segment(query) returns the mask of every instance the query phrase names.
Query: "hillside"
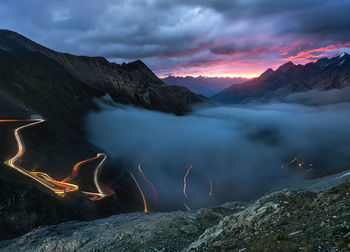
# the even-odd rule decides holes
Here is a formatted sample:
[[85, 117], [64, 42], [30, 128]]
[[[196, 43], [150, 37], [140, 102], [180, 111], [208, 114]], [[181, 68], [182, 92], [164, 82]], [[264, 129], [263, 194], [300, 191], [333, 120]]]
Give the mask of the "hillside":
[[[166, 85], [144, 64], [139, 60], [126, 64], [121, 64], [111, 63], [102, 57], [96, 57], [76, 56], [64, 53], [60, 53], [44, 47], [28, 39], [17, 33], [7, 30], [0, 30], [0, 50], [5, 51], [13, 57], [17, 54], [28, 59], [40, 57], [44, 60], [53, 60], [63, 68], [77, 81], [81, 82], [86, 90], [93, 89], [101, 95], [108, 94], [117, 102], [125, 104], [132, 104], [146, 108], [160, 110], [178, 114], [182, 114], [189, 110], [189, 106], [195, 103], [204, 101], [204, 98], [191, 92], [186, 88]], [[49, 71], [54, 62], [46, 66]], [[56, 76], [51, 76], [47, 73], [47, 78], [53, 79]], [[45, 68], [41, 66], [40, 71], [47, 72]], [[8, 81], [0, 85], [11, 85]], [[25, 78], [24, 73], [19, 72], [24, 80]], [[58, 88], [57, 84], [50, 88]], [[15, 82], [16, 78], [11, 81]], [[35, 60], [31, 63], [35, 64]]]
[[[112, 63], [101, 57], [88, 57], [59, 53], [44, 47], [12, 31], [0, 30], [0, 119], [45, 118], [45, 123], [24, 130], [22, 136], [26, 149], [25, 153], [18, 163], [27, 170], [44, 172], [56, 179], [62, 179], [68, 176], [77, 162], [93, 157], [102, 150], [87, 141], [82, 119], [89, 113], [100, 109], [94, 101], [108, 93], [116, 102], [131, 104], [145, 108], [180, 114], [190, 110], [190, 105], [204, 100], [204, 98], [191, 92], [187, 88], [167, 86], [153, 74], [151, 70], [140, 61], [120, 65]], [[70, 220], [87, 220], [104, 217], [114, 214], [139, 209], [139, 201], [134, 198], [135, 187], [130, 176], [122, 176], [111, 186], [112, 190], [118, 191], [118, 200], [114, 197], [100, 202], [92, 202], [79, 192], [69, 197], [61, 198], [5, 165], [4, 161], [13, 156], [17, 149], [12, 130], [24, 124], [0, 122], [1, 143], [0, 150], [0, 187], [7, 190], [1, 190], [1, 202], [0, 240], [15, 237], [40, 225], [54, 224]], [[103, 169], [101, 181], [112, 176], [119, 176], [120, 164], [107, 159]], [[90, 180], [94, 168], [88, 166], [85, 173], [79, 179], [95, 190]]]
[[290, 250], [313, 251], [345, 251], [349, 249], [350, 240], [350, 219], [348, 193], [350, 186], [350, 181], [338, 174], [297, 185], [290, 185], [267, 194], [258, 200], [249, 202], [235, 202], [227, 203], [221, 206], [205, 208], [197, 211], [186, 212], [150, 213], [136, 213], [113, 216], [108, 218], [89, 222], [72, 222], [64, 223], [54, 226], [42, 227], [14, 240], [0, 242], [0, 251], [146, 251], [286, 251]]

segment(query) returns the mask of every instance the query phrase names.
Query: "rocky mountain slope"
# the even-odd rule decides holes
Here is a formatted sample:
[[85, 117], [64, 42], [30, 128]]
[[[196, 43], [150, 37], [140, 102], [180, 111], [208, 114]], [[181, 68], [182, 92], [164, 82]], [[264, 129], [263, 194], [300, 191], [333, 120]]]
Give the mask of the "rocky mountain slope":
[[268, 69], [259, 77], [237, 85], [233, 85], [212, 97], [213, 99], [225, 102], [233, 103], [246, 102], [259, 99], [262, 100], [270, 100], [273, 98], [280, 98], [292, 93], [309, 91], [310, 90], [325, 90], [346, 88], [350, 86], [350, 55], [345, 53], [340, 56], [328, 59], [326, 58], [321, 59], [314, 63], [309, 63], [305, 65], [296, 65], [291, 62], [286, 63], [280, 67], [275, 71]]
[[[85, 57], [55, 52], [36, 43], [12, 31], [0, 30], [0, 119], [43, 117], [47, 122], [24, 130], [22, 136], [27, 150], [18, 163], [27, 170], [44, 172], [56, 179], [62, 179], [71, 174], [73, 166], [78, 162], [95, 156], [98, 152], [105, 152], [86, 140], [82, 120], [89, 112], [98, 109], [94, 99], [109, 94], [115, 101], [178, 114], [182, 114], [189, 110], [192, 104], [203, 101], [204, 98], [191, 92], [185, 88], [166, 85], [160, 80], [140, 61], [120, 65], [112, 63], [101, 57]], [[4, 161], [13, 156], [17, 149], [12, 130], [22, 124], [0, 122], [0, 216], [0, 240], [12, 238], [30, 230], [39, 225], [55, 224], [70, 220], [89, 220], [108, 216], [112, 214], [138, 210], [140, 202], [134, 199], [135, 187], [130, 176], [121, 176], [110, 188], [118, 192], [118, 198], [109, 198], [100, 202], [92, 202], [78, 193], [69, 197], [62, 198], [53, 195], [46, 189], [3, 164]], [[101, 184], [104, 178], [118, 177], [121, 165], [108, 159], [101, 174]], [[93, 187], [92, 191], [97, 189], [89, 180], [92, 176], [94, 167], [84, 167], [87, 173], [79, 178], [82, 184]]]
[[24, 37], [17, 33], [7, 30], [0, 30], [0, 51], [5, 51], [9, 54], [15, 53], [23, 55], [28, 58], [41, 56], [55, 61], [76, 79], [85, 85], [86, 89], [92, 88], [103, 94], [108, 94], [117, 102], [136, 105], [151, 109], [161, 110], [178, 114], [182, 114], [188, 111], [190, 105], [199, 102], [204, 101], [204, 97], [192, 93], [187, 88], [174, 86], [167, 86], [144, 64], [140, 60], [127, 64], [121, 64], [111, 63], [102, 57], [96, 57], [76, 56], [64, 53], [57, 52], [44, 47]]
[[39, 228], [14, 240], [0, 242], [0, 251], [146, 251], [331, 251], [346, 251], [350, 249], [350, 203], [349, 198], [350, 180], [347, 180], [349, 173], [343, 173], [281, 188], [264, 196], [256, 201], [227, 203], [218, 207], [212, 207], [189, 212], [149, 213], [140, 213], [124, 214], [89, 222], [68, 222], [53, 226]]

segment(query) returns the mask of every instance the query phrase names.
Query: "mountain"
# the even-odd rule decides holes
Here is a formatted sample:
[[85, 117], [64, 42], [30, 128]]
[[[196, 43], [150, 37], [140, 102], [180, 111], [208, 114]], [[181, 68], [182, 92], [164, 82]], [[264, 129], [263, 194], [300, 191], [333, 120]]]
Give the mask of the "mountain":
[[343, 53], [342, 55], [328, 59], [329, 58], [323, 58], [313, 63], [309, 63], [305, 65], [296, 65], [292, 62], [288, 62], [281, 66], [276, 70], [268, 69], [259, 77], [237, 85], [232, 85], [226, 89], [212, 97], [213, 99], [224, 102], [235, 103], [247, 102], [255, 100], [269, 100], [275, 98], [280, 98], [292, 93], [303, 92], [311, 90], [325, 90], [346, 88], [350, 86], [350, 55]]
[[237, 84], [242, 83], [248, 80], [247, 78], [235, 77], [234, 78], [228, 77], [207, 77], [203, 76], [195, 77], [189, 76], [181, 77], [169, 76], [162, 79], [166, 84], [171, 85], [183, 86], [188, 88], [192, 91], [196, 93], [204, 95], [209, 97], [219, 92], [233, 84]]
[[[131, 104], [150, 109], [160, 110], [177, 114], [182, 114], [188, 111], [190, 105], [204, 101], [204, 97], [192, 93], [187, 88], [174, 86], [168, 86], [161, 81], [144, 63], [139, 60], [126, 64], [121, 64], [111, 63], [102, 57], [96, 57], [76, 56], [69, 54], [57, 52], [42, 46], [28, 39], [17, 33], [7, 30], [0, 30], [0, 52], [7, 57], [27, 58], [30, 62], [31, 57], [40, 58], [41, 61], [51, 61], [47, 67], [53, 67], [56, 61], [57, 67], [65, 68], [64, 75], [71, 75], [71, 79], [81, 83], [79, 89], [86, 89], [95, 92], [93, 96], [109, 94], [114, 101], [125, 104]], [[59, 85], [51, 85], [50, 88], [55, 89]], [[44, 73], [45, 68], [39, 68]]]
[[[71, 174], [73, 166], [79, 161], [96, 156], [96, 154], [104, 151], [87, 141], [83, 120], [89, 112], [98, 110], [95, 100], [108, 94], [117, 102], [181, 115], [189, 111], [191, 105], [206, 100], [203, 96], [194, 94], [186, 88], [166, 85], [144, 64], [140, 61], [124, 64], [111, 63], [101, 57], [93, 57], [77, 56], [53, 51], [30, 40], [17, 33], [7, 30], [0, 30], [0, 119], [43, 117], [47, 121], [22, 131], [22, 136], [26, 149], [18, 163], [27, 170], [44, 172], [56, 179], [62, 179]], [[118, 197], [109, 197], [100, 201], [91, 201], [79, 191], [61, 198], [39, 184], [2, 163], [17, 152], [13, 129], [26, 123], [12, 123], [0, 122], [0, 216], [0, 240], [15, 237], [40, 225], [56, 224], [63, 221], [76, 220], [89, 220], [108, 216], [112, 214], [140, 210], [138, 192], [131, 177], [124, 173], [120, 175], [122, 164], [108, 158], [104, 166], [100, 178], [101, 183], [110, 186], [112, 190], [118, 193]], [[90, 181], [93, 175], [93, 165], [87, 165], [83, 174], [79, 176], [78, 181], [89, 189], [96, 190]]]
[[348, 195], [350, 187], [350, 181], [344, 176], [339, 179], [343, 174], [337, 174], [332, 176], [321, 178], [297, 185], [291, 185], [273, 191], [254, 201], [246, 202], [228, 202], [221, 206], [204, 208], [196, 211], [180, 211], [157, 213], [135, 213], [115, 215], [108, 218], [85, 222], [69, 222], [36, 229], [16, 239], [0, 242], [0, 251], [27, 251], [31, 252], [46, 251], [146, 251], [275, 251], [348, 251], [350, 233], [349, 220], [350, 214], [348, 210], [350, 206]]

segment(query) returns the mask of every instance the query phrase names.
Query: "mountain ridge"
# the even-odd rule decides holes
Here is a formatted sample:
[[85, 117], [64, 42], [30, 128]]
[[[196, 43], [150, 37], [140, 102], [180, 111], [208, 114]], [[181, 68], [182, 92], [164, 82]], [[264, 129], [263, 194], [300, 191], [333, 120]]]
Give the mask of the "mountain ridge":
[[9, 30], [0, 30], [0, 50], [12, 52], [21, 52], [25, 51], [42, 54], [56, 61], [60, 64], [75, 78], [80, 81], [104, 94], [109, 94], [114, 101], [126, 104], [132, 104], [146, 108], [179, 114], [183, 114], [189, 111], [191, 105], [197, 103], [205, 101], [205, 98], [190, 92], [187, 88], [174, 86], [168, 86], [161, 81], [143, 62], [139, 60], [126, 64], [122, 64], [112, 63], [103, 57], [76, 56], [68, 53], [60, 53], [40, 45], [17, 33]]
[[212, 77], [200, 76], [196, 77], [188, 76], [170, 76], [161, 79], [168, 85], [173, 85], [184, 86], [188, 88], [192, 91], [206, 96], [208, 97], [213, 95], [226, 88], [233, 84], [238, 84], [248, 80], [247, 78], [237, 77]]
[[343, 53], [342, 55], [331, 58], [322, 58], [315, 62], [311, 62], [304, 65], [297, 65], [292, 62], [288, 62], [282, 65], [274, 71], [272, 69], [268, 69], [258, 77], [243, 83], [236, 85], [232, 85], [226, 89], [211, 97], [218, 101], [232, 103], [244, 103], [256, 100], [268, 101], [275, 98], [280, 98], [292, 93], [309, 91], [315, 89], [319, 90], [340, 89], [350, 86], [350, 55]]

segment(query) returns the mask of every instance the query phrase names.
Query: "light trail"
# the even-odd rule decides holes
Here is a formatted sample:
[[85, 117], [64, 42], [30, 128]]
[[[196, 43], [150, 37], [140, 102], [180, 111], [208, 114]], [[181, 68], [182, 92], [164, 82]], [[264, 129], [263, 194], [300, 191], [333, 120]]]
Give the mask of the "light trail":
[[286, 165], [282, 165], [282, 169], [283, 169], [293, 163], [297, 161], [299, 159], [296, 157], [293, 159], [288, 163]]
[[141, 168], [141, 162], [139, 162], [138, 167], [139, 173], [140, 171], [141, 176], [146, 177]]
[[192, 165], [189, 165], [191, 164], [187, 165], [183, 168], [181, 169], [184, 170], [188, 169], [188, 168]]
[[[98, 177], [100, 173], [104, 163], [107, 158], [107, 156], [106, 155], [102, 153], [98, 153], [96, 157], [85, 160], [80, 162], [81, 164], [84, 163], [91, 161], [100, 157], [104, 157], [102, 159], [95, 169], [94, 174], [94, 182], [98, 193], [94, 193], [82, 191], [84, 194], [92, 196], [90, 199], [91, 200], [99, 200], [104, 198], [108, 196], [110, 196], [114, 193], [113, 191], [109, 191], [109, 193], [105, 193], [102, 189], [98, 181]], [[79, 167], [80, 166], [77, 166], [77, 170]]]
[[53, 179], [48, 175], [44, 173], [32, 172], [26, 170], [15, 164], [15, 163], [23, 154], [25, 150], [25, 146], [24, 146], [22, 138], [20, 134], [20, 131], [27, 127], [28, 127], [44, 122], [44, 119], [29, 119], [21, 120], [12, 119], [8, 120], [0, 120], [0, 122], [31, 122], [27, 124], [14, 129], [14, 134], [18, 148], [17, 153], [13, 157], [6, 161], [4, 163], [24, 175], [29, 177], [34, 180], [38, 182], [52, 191], [59, 195], [64, 196], [65, 193], [74, 191], [78, 190], [78, 186], [73, 184], [65, 183], [60, 182]]
[[191, 210], [188, 206], [188, 205], [184, 203], [185, 208], [189, 211], [191, 211]]
[[298, 158], [299, 157], [295, 157], [295, 158], [291, 160], [291, 161], [284, 165], [282, 165], [282, 169], [288, 168], [289, 165], [296, 163], [296, 167], [300, 169], [301, 171], [306, 172], [312, 172], [313, 170], [313, 165], [312, 161], [307, 162]]
[[209, 181], [210, 186], [209, 195], [211, 197], [213, 197], [213, 186], [211, 178]]
[[61, 181], [64, 182], [69, 182], [73, 180], [77, 175], [79, 171], [81, 165], [85, 164], [98, 158], [102, 155], [101, 154], [100, 152], [97, 156], [92, 158], [81, 161], [74, 165], [72, 172], [72, 174], [68, 177]]
[[151, 188], [153, 192], [154, 199], [154, 203], [156, 206], [157, 197], [157, 193], [154, 186], [153, 185], [150, 181], [150, 180], [147, 179], [145, 174], [144, 173], [141, 168], [141, 161], [138, 165], [138, 169], [140, 173], [141, 177], [142, 176], [146, 183], [148, 183]]
[[25, 119], [21, 120], [17, 119], [8, 119], [4, 120], [0, 120], [0, 122], [29, 122], [28, 124], [18, 127], [14, 129], [14, 134], [18, 148], [17, 153], [13, 157], [6, 161], [4, 163], [24, 175], [29, 177], [34, 180], [38, 182], [58, 195], [63, 196], [67, 193], [75, 191], [79, 189], [78, 185], [67, 183], [74, 179], [78, 173], [79, 169], [81, 165], [103, 156], [102, 160], [96, 168], [94, 174], [94, 182], [97, 189], [98, 193], [84, 192], [83, 193], [92, 197], [89, 199], [94, 200], [101, 199], [107, 196], [109, 196], [114, 193], [111, 190], [108, 194], [104, 193], [98, 181], [98, 176], [107, 157], [104, 153], [99, 153], [96, 157], [84, 160], [76, 164], [73, 168], [72, 174], [68, 177], [62, 181], [58, 181], [54, 179], [47, 174], [42, 172], [30, 172], [15, 164], [18, 159], [22, 156], [25, 151], [25, 146], [22, 138], [20, 132], [25, 128], [44, 122], [46, 120], [40, 119]]
[[189, 173], [190, 169], [191, 171], [192, 165], [189, 165], [184, 168], [187, 169], [186, 173], [183, 180], [184, 181], [183, 192], [186, 198], [188, 198], [188, 196], [186, 192], [187, 188], [187, 177]]
[[145, 182], [149, 184], [153, 192], [154, 199], [154, 203], [156, 206], [157, 198], [157, 194], [155, 189], [152, 183], [145, 177], [142, 178], [146, 181]]
[[142, 198], [143, 203], [144, 207], [144, 211], [145, 213], [149, 212], [148, 209], [147, 202], [142, 190], [136, 179], [133, 174], [129, 171], [128, 172], [130, 176], [131, 176], [135, 183], [139, 191]]
[[336, 178], [337, 179], [339, 179], [350, 175], [350, 172], [348, 172]]

